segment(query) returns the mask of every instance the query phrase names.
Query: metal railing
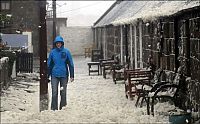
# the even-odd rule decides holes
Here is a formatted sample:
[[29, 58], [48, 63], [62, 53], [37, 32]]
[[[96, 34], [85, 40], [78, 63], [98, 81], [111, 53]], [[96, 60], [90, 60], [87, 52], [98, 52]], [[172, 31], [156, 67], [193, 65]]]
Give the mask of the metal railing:
[[31, 73], [33, 72], [33, 53], [17, 53], [16, 68], [16, 72], [20, 72]]

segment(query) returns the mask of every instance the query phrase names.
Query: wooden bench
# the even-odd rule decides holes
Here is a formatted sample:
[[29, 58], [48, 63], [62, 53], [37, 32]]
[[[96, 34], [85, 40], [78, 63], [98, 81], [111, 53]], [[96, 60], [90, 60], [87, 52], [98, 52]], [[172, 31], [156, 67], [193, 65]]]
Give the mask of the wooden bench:
[[[174, 79], [173, 83], [166, 83], [162, 85], [152, 92], [149, 92], [147, 96], [146, 95], [147, 107], [147, 114], [149, 115], [151, 115], [149, 114], [154, 115], [154, 105], [156, 100], [160, 100], [161, 98], [164, 99], [162, 98], [169, 100], [167, 101], [171, 100], [174, 104], [176, 106], [177, 106], [181, 103], [178, 102], [181, 101], [181, 96], [179, 96], [183, 90], [180, 89], [182, 89], [182, 85], [181, 85], [184, 81], [185, 80], [181, 74], [177, 73], [176, 74], [176, 75]], [[151, 102], [150, 100], [151, 98]]]
[[[164, 98], [171, 99], [175, 104], [176, 102], [176, 96], [178, 91], [179, 93], [179, 85], [175, 84], [171, 84], [167, 83], [167, 84], [162, 85], [156, 90], [154, 90], [156, 91], [151, 94], [153, 95], [150, 95], [148, 94], [146, 102], [147, 102], [147, 114], [150, 115], [150, 112], [154, 117], [154, 108], [155, 100], [158, 99], [158, 100], [162, 98]], [[160, 92], [162, 92], [167, 92], [164, 94]], [[151, 102], [150, 100], [151, 98]]]
[[130, 97], [129, 98], [132, 100], [134, 99], [132, 98], [136, 95], [138, 95], [139, 97], [141, 90], [137, 88], [138, 84], [149, 84], [150, 82], [151, 74], [150, 70], [134, 69], [136, 70], [125, 70], [125, 80], [128, 80], [125, 83], [125, 90], [126, 98]]
[[[87, 63], [89, 68], [88, 67], [89, 73], [90, 76], [90, 73], [96, 73], [97, 72], [99, 76], [100, 66], [100, 62], [89, 62]], [[92, 66], [96, 66], [97, 68], [96, 69], [92, 68]]]
[[140, 99], [142, 98], [141, 102], [140, 103], [140, 107], [142, 107], [144, 101], [144, 99], [146, 103], [146, 99], [145, 99], [146, 95], [150, 92], [153, 92], [157, 89], [162, 85], [167, 83], [168, 82], [164, 81], [163, 77], [165, 77], [164, 75], [164, 71], [160, 68], [158, 69], [154, 72], [154, 76], [152, 73], [152, 77], [153, 76], [150, 84], [147, 84], [143, 83], [140, 90], [141, 90], [140, 94], [138, 96], [135, 106], [137, 107], [139, 104]]
[[174, 104], [176, 106], [180, 106], [181, 99], [183, 99], [182, 96], [179, 95], [184, 93], [184, 87], [182, 86], [184, 83], [185, 79], [183, 75], [182, 76], [181, 67], [178, 72], [179, 73], [176, 73], [174, 77], [172, 82], [165, 81], [161, 82], [159, 82], [153, 86], [151, 90], [150, 91], [146, 90], [144, 91], [147, 91], [144, 95], [143, 99], [144, 98], [147, 104], [147, 114], [150, 115], [154, 115], [154, 109], [155, 101], [159, 101], [163, 99], [167, 100], [167, 101], [171, 100]]

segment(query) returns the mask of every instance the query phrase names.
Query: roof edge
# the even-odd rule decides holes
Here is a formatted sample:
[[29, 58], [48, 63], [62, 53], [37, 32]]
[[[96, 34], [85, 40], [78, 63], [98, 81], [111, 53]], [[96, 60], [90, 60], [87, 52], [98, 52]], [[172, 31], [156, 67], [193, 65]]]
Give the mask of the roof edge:
[[114, 8], [116, 4], [120, 4], [118, 3], [122, 1], [123, 0], [120, 1], [116, 0], [105, 13], [92, 25], [94, 26], [104, 17]]

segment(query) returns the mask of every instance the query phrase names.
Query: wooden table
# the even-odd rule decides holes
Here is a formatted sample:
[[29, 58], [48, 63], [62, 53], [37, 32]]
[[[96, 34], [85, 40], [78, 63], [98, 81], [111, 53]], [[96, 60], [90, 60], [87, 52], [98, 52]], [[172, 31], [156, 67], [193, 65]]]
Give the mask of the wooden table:
[[[99, 76], [100, 66], [100, 62], [89, 62], [87, 63], [89, 68], [88, 67], [89, 71], [89, 76], [90, 74], [90, 73], [97, 72]], [[97, 69], [92, 69], [92, 66], [97, 66]]]

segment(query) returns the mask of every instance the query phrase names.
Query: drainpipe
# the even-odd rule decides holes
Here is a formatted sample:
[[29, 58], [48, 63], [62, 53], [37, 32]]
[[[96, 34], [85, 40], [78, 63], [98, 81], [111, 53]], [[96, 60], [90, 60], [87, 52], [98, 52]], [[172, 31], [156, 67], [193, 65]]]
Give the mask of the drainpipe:
[[[128, 52], [128, 25], [125, 25], [125, 52], [126, 60], [125, 60], [127, 64], [128, 60], [128, 55], [129, 57]], [[129, 62], [129, 64], [130, 64], [130, 63]]]
[[143, 68], [143, 63], [142, 59], [143, 55], [142, 57], [143, 52], [142, 47], [142, 21], [140, 21], [139, 24], [139, 39], [140, 47], [139, 45], [140, 49], [140, 61], [139, 59], [140, 63], [140, 68]]
[[130, 25], [130, 44], [131, 42], [130, 46], [131, 44], [130, 55], [131, 53], [130, 58], [130, 63], [132, 68], [133, 64], [133, 43], [132, 30], [132, 25]]
[[121, 25], [120, 28], [121, 39], [120, 40], [120, 45], [121, 59], [121, 63], [123, 63], [123, 25]]
[[104, 52], [102, 53], [104, 53], [103, 58], [104, 60], [106, 57], [106, 27], [104, 27], [103, 30], [103, 45], [104, 49], [103, 47]]
[[137, 64], [138, 66], [137, 62], [138, 64], [137, 55], [137, 33], [136, 24], [134, 27], [134, 50], [135, 64], [135, 69], [139, 68], [138, 67]]

